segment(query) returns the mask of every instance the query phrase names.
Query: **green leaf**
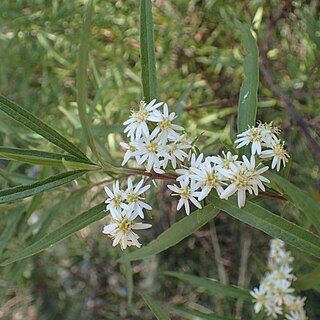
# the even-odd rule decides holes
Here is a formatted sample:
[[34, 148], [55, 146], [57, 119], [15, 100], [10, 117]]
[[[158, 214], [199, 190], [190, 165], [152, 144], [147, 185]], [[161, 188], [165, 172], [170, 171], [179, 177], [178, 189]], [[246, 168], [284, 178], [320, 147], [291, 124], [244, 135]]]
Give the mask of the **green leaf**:
[[193, 213], [186, 217], [175, 223], [168, 229], [158, 236], [158, 238], [154, 240], [144, 247], [136, 250], [121, 257], [119, 261], [132, 261], [145, 258], [155, 254], [157, 254], [173, 246], [181, 241], [188, 236], [193, 233], [204, 225], [212, 219], [218, 214], [218, 210], [214, 209], [212, 205], [208, 205], [202, 209], [201, 220], [198, 219], [198, 210], [194, 211]]
[[183, 281], [188, 282], [197, 287], [206, 289], [209, 293], [221, 295], [225, 297], [238, 299], [242, 299], [246, 301], [251, 301], [252, 298], [247, 290], [232, 286], [222, 284], [215, 280], [207, 278], [201, 278], [197, 276], [192, 275], [178, 272], [173, 272], [169, 271], [164, 274], [174, 277]]
[[93, 12], [93, 5], [94, 1], [90, 0], [87, 5], [86, 16], [84, 21], [81, 39], [80, 46], [78, 62], [77, 75], [77, 102], [80, 120], [87, 142], [94, 155], [100, 160], [100, 156], [96, 148], [92, 134], [89, 120], [87, 114], [86, 110], [87, 96], [87, 73], [88, 59], [89, 47], [91, 34], [91, 24]]
[[82, 151], [52, 128], [44, 123], [39, 119], [23, 108], [1, 95], [0, 96], [0, 110], [4, 112], [9, 116], [23, 125], [28, 128], [40, 135], [52, 143], [57, 146], [76, 157], [86, 161], [89, 161], [87, 157], [82, 153]]
[[305, 252], [320, 258], [320, 237], [308, 231], [265, 209], [260, 206], [249, 201], [246, 201], [246, 205], [242, 209], [238, 208], [236, 199], [234, 197], [224, 200], [215, 195], [210, 196], [210, 197], [215, 207], [227, 213], [237, 219], [258, 229], [275, 238], [278, 238], [291, 245]]
[[242, 39], [242, 43], [244, 48], [248, 53], [244, 60], [244, 66], [245, 78], [241, 86], [238, 104], [238, 134], [248, 129], [248, 125], [254, 126], [256, 121], [257, 105], [257, 94], [259, 82], [258, 50], [255, 38], [253, 36], [249, 27], [240, 23], [239, 21], [236, 21], [236, 25], [241, 32]]
[[20, 218], [20, 216], [23, 212], [23, 208], [21, 206], [17, 208], [16, 208], [7, 214], [10, 214], [10, 220], [7, 225], [5, 229], [1, 232], [0, 239], [0, 255], [1, 257], [2, 253], [6, 246], [12, 235], [15, 230]]
[[300, 290], [306, 290], [315, 289], [320, 290], [320, 266], [316, 268], [311, 272], [307, 274], [299, 276], [297, 280], [297, 281], [294, 282], [294, 287]]
[[82, 165], [81, 169], [89, 170], [93, 168], [99, 168], [95, 164], [73, 156], [64, 154], [54, 153], [42, 151], [26, 149], [11, 148], [5, 147], [0, 147], [0, 156], [10, 159], [20, 161], [26, 163], [37, 164], [46, 166], [50, 166], [67, 167], [69, 168], [73, 166], [67, 166], [66, 163], [71, 163], [75, 166], [78, 164], [80, 167]]
[[141, 1], [140, 14], [140, 42], [141, 64], [141, 72], [143, 91], [144, 98], [148, 102], [157, 97], [157, 87], [156, 70], [154, 50], [154, 45], [153, 32], [154, 34], [152, 11], [152, 4], [151, 0]]
[[140, 294], [145, 302], [148, 306], [156, 318], [156, 319], [161, 320], [170, 320], [170, 318], [169, 316], [159, 304], [147, 294], [145, 293], [140, 293]]
[[173, 306], [169, 308], [174, 312], [184, 317], [184, 320], [186, 316], [189, 319], [198, 319], [219, 320], [236, 320], [233, 318], [218, 316], [215, 314], [211, 312], [210, 313], [206, 313], [195, 310], [191, 310], [180, 306]]
[[319, 204], [303, 190], [302, 190], [287, 180], [280, 176], [275, 174], [270, 174], [270, 178], [274, 184], [275, 182], [282, 192], [284, 197], [290, 201], [293, 204], [298, 207], [301, 211], [316, 228], [319, 233], [320, 231], [320, 204]]
[[0, 266], [5, 266], [14, 262], [27, 258], [36, 254], [46, 249], [60, 241], [68, 237], [92, 223], [103, 218], [106, 214], [104, 210], [106, 204], [100, 204], [84, 212], [71, 220], [70, 220], [59, 228], [54, 231], [36, 242], [18, 252], [8, 259], [2, 263]]
[[28, 185], [24, 185], [2, 190], [0, 192], [0, 203], [3, 203], [25, 198], [60, 186], [72, 181], [78, 178], [88, 171], [82, 170], [77, 171], [73, 171], [61, 173], [42, 180], [40, 180], [32, 184]]

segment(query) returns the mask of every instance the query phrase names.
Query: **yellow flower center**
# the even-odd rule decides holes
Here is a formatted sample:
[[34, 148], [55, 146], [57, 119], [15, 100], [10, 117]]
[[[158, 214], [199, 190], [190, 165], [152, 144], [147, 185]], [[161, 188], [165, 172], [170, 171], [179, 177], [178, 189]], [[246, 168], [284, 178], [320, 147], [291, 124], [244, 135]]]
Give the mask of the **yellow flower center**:
[[256, 141], [260, 141], [261, 139], [261, 135], [259, 130], [252, 130], [249, 135], [249, 140], [252, 142]]
[[132, 192], [128, 194], [127, 197], [127, 201], [129, 204], [134, 203], [136, 203], [140, 198], [136, 193]]
[[234, 181], [238, 188], [243, 188], [248, 186], [248, 177], [244, 174], [239, 173], [235, 178], [235, 180]]
[[121, 195], [116, 195], [113, 199], [114, 206], [116, 209], [120, 208], [121, 202], [122, 202]]
[[132, 152], [136, 151], [136, 147], [135, 147], [130, 144], [128, 144], [130, 152], [131, 151]]
[[126, 218], [122, 220], [119, 225], [118, 228], [119, 231], [122, 231], [126, 233], [130, 231], [131, 231], [132, 227], [132, 222], [130, 221]]
[[148, 115], [148, 111], [146, 111], [143, 107], [142, 109], [141, 106], [139, 111], [135, 113], [135, 118], [138, 123], [145, 122], [147, 119]]
[[214, 173], [208, 173], [207, 171], [206, 175], [207, 173], [206, 180], [203, 182], [207, 185], [208, 185], [213, 188], [217, 186], [218, 181]]
[[164, 118], [161, 122], [159, 122], [158, 126], [159, 126], [161, 130], [165, 130], [169, 128], [171, 126], [171, 122], [168, 118]]
[[156, 153], [158, 149], [158, 148], [157, 144], [156, 144], [152, 142], [145, 148], [151, 153]]
[[181, 192], [180, 194], [182, 198], [187, 199], [191, 198], [190, 197], [190, 188], [188, 187], [184, 188], [180, 188]]

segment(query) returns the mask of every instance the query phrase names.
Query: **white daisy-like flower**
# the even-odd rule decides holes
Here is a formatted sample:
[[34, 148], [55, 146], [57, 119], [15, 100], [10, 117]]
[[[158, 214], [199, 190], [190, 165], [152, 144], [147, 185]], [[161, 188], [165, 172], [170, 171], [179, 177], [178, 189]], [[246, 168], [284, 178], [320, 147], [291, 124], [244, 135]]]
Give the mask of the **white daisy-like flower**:
[[130, 158], [135, 157], [135, 158], [138, 163], [139, 159], [139, 156], [137, 154], [137, 148], [130, 143], [128, 143], [120, 142], [120, 145], [126, 150], [127, 150], [124, 156], [124, 157], [123, 161], [121, 165], [123, 166], [124, 165], [128, 162]]
[[184, 205], [186, 214], [189, 215], [190, 213], [190, 208], [189, 201], [191, 201], [196, 207], [201, 208], [201, 204], [199, 202], [195, 197], [195, 192], [196, 190], [192, 183], [190, 185], [188, 181], [183, 180], [181, 181], [180, 182], [180, 188], [176, 185], [168, 185], [168, 188], [174, 192], [176, 193], [171, 195], [173, 195], [173, 196], [177, 195], [181, 197], [180, 198], [177, 205], [177, 210], [180, 210], [183, 205]]
[[190, 178], [194, 173], [192, 170], [192, 168], [197, 168], [199, 169], [202, 162], [203, 156], [202, 152], [197, 158], [197, 155], [194, 153], [193, 152], [189, 158], [190, 164], [190, 166], [189, 167], [185, 167], [180, 169], [176, 169], [175, 172], [179, 175], [176, 180], [179, 182], [184, 180], [188, 182], [191, 178]]
[[265, 191], [265, 186], [264, 188], [263, 182], [266, 183], [270, 183], [270, 180], [262, 176], [261, 174], [267, 171], [270, 168], [267, 166], [265, 166], [259, 169], [256, 168], [255, 157], [251, 154], [250, 163], [246, 156], [243, 156], [243, 161], [246, 167], [250, 174], [250, 182], [252, 186], [252, 189], [255, 195], [258, 195], [258, 187], [263, 191]]
[[283, 310], [282, 307], [277, 305], [272, 299], [268, 299], [267, 303], [265, 305], [265, 310], [268, 316], [272, 316], [275, 319], [279, 318], [278, 317], [278, 315], [282, 315], [283, 314]]
[[285, 167], [289, 157], [290, 157], [284, 147], [284, 143], [279, 140], [273, 140], [273, 144], [271, 145], [271, 149], [265, 150], [261, 152], [260, 158], [273, 158], [271, 166], [272, 169], [276, 167], [276, 170], [279, 171], [281, 166]]
[[109, 210], [112, 216], [114, 217], [118, 215], [118, 213], [124, 205], [124, 201], [125, 199], [123, 193], [123, 192], [120, 188], [119, 184], [119, 180], [116, 180], [113, 184], [113, 193], [106, 185], [104, 188], [105, 191], [109, 197], [105, 202], [107, 205], [106, 210]]
[[140, 248], [141, 246], [138, 240], [139, 236], [132, 230], [140, 230], [149, 228], [153, 225], [149, 224], [133, 222], [134, 218], [127, 212], [121, 213], [114, 217], [109, 225], [104, 226], [103, 233], [108, 235], [113, 241], [113, 246], [120, 244], [121, 249], [123, 250], [130, 246], [135, 246]]
[[151, 114], [148, 119], [149, 121], [157, 123], [157, 125], [154, 131], [157, 134], [159, 134], [159, 143], [163, 144], [167, 144], [168, 139], [173, 141], [179, 139], [179, 134], [175, 131], [180, 131], [184, 130], [184, 128], [178, 125], [172, 123], [172, 122], [176, 117], [175, 113], [173, 112], [172, 111], [169, 115], [168, 109], [168, 105], [165, 103], [163, 107], [163, 113], [162, 113], [158, 110], [154, 110]]
[[190, 176], [191, 179], [195, 181], [195, 185], [196, 189], [201, 188], [202, 190], [196, 193], [199, 201], [203, 200], [210, 193], [213, 188], [215, 188], [219, 196], [223, 191], [221, 175], [219, 173], [216, 169], [215, 165], [212, 165], [210, 161], [206, 159], [205, 162], [200, 165], [201, 168], [191, 167], [191, 171], [195, 173]]
[[147, 171], [151, 171], [153, 167], [159, 168], [161, 167], [160, 162], [160, 157], [164, 154], [163, 150], [163, 146], [160, 146], [157, 141], [158, 140], [154, 140], [155, 136], [154, 132], [150, 136], [150, 137], [142, 139], [138, 141], [134, 141], [131, 143], [136, 149], [136, 154], [139, 158], [137, 160], [138, 164], [140, 165], [146, 162], [146, 169]]
[[241, 161], [237, 161], [238, 157], [238, 155], [232, 155], [232, 154], [229, 150], [226, 154], [223, 150], [222, 152], [222, 156], [218, 155], [219, 156], [211, 156], [207, 157], [207, 159], [215, 164], [218, 171], [221, 169], [228, 170], [230, 170], [230, 165], [231, 163], [236, 166], [240, 166], [241, 165]]
[[238, 144], [236, 148], [240, 148], [250, 144], [251, 142], [251, 152], [254, 156], [255, 153], [260, 154], [261, 154], [261, 150], [262, 146], [261, 144], [263, 141], [262, 129], [258, 127], [249, 127], [249, 129], [237, 135], [238, 139], [234, 141]]
[[274, 298], [275, 302], [279, 305], [283, 305], [282, 304], [285, 300], [287, 295], [295, 291], [293, 290], [295, 289], [291, 288], [291, 282], [290, 282], [285, 279], [281, 280], [277, 280], [273, 282], [275, 283]]
[[258, 128], [262, 129], [261, 130], [262, 139], [263, 143], [263, 146], [268, 147], [273, 143], [273, 141], [278, 139], [276, 134], [279, 134], [280, 132], [279, 128], [273, 125], [273, 122], [267, 123], [263, 123], [260, 121], [258, 121]]
[[163, 154], [164, 158], [161, 162], [161, 166], [166, 169], [169, 159], [170, 161], [173, 169], [176, 169], [177, 165], [177, 160], [178, 160], [183, 163], [184, 159], [188, 158], [188, 154], [183, 150], [191, 149], [191, 145], [180, 141], [178, 140], [177, 142], [163, 146]]
[[296, 311], [290, 312], [290, 313], [286, 315], [286, 319], [289, 320], [308, 320], [308, 318], [305, 312], [305, 310], [298, 310], [300, 311]]
[[143, 209], [152, 210], [152, 207], [143, 201], [144, 199], [141, 195], [146, 192], [150, 187], [150, 185], [144, 185], [143, 187], [144, 181], [144, 179], [141, 179], [139, 183], [134, 187], [131, 178], [128, 178], [128, 186], [124, 193], [123, 194], [127, 204], [124, 205], [124, 209], [131, 215], [132, 219], [136, 218], [138, 215], [142, 218], [144, 218], [144, 216]]
[[259, 288], [254, 288], [254, 289], [250, 291], [250, 295], [255, 299], [253, 301], [255, 302], [254, 307], [255, 312], [258, 313], [259, 313], [261, 309], [265, 306], [268, 300], [267, 293], [267, 289], [265, 286], [261, 286], [260, 284]]
[[147, 104], [143, 101], [140, 102], [139, 109], [138, 111], [132, 111], [132, 113], [128, 120], [127, 120], [122, 124], [126, 125], [126, 127], [123, 133], [127, 133], [128, 137], [139, 139], [141, 136], [148, 137], [150, 133], [149, 134], [149, 129], [147, 123], [150, 117], [152, 111], [153, 111], [160, 107], [163, 103], [163, 102], [156, 103], [156, 99], [154, 99], [149, 103]]
[[290, 311], [290, 312], [294, 312], [298, 311], [303, 310], [306, 299], [306, 297], [302, 297], [299, 296], [295, 297], [291, 300], [287, 302], [286, 303], [287, 306]]

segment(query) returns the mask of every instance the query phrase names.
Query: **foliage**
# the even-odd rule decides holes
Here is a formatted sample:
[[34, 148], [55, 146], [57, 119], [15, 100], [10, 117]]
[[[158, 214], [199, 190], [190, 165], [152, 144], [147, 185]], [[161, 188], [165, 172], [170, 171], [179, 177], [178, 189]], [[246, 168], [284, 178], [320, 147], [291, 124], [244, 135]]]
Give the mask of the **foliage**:
[[[256, 319], [246, 291], [254, 286], [264, 272], [265, 251], [269, 237], [258, 230], [287, 242], [296, 259], [297, 288], [308, 296], [306, 309], [311, 320], [319, 317], [319, 235], [319, 117], [317, 113], [319, 80], [317, 49], [319, 45], [319, 22], [317, 2], [242, 1], [235, 5], [233, 1], [141, 1], [141, 6], [129, 1], [53, 1], [49, 4], [42, 0], [28, 3], [3, 0], [0, 35], [0, 51], [4, 52], [0, 74], [0, 204], [0, 251], [1, 255], [0, 318], [13, 319], [20, 314], [27, 318], [96, 319], [165, 319], [169, 318], [212, 319]], [[236, 133], [244, 130], [258, 119], [277, 122], [289, 144], [291, 164], [282, 177], [270, 175], [271, 184], [264, 199], [254, 197], [240, 210], [232, 199], [227, 202], [215, 196], [210, 197], [205, 207], [184, 218], [173, 210], [175, 206], [163, 181], [158, 181], [158, 190], [150, 197], [154, 209], [148, 218], [155, 227], [142, 238], [146, 247], [126, 253], [119, 252], [101, 232], [105, 216], [103, 186], [127, 175], [128, 171], [120, 165], [123, 154], [119, 144], [123, 139], [123, 122], [140, 99], [150, 100], [156, 96], [170, 104], [205, 155], [215, 155], [224, 145], [230, 149]], [[178, 284], [169, 277], [174, 277], [184, 282]], [[209, 284], [207, 277], [220, 280]]]

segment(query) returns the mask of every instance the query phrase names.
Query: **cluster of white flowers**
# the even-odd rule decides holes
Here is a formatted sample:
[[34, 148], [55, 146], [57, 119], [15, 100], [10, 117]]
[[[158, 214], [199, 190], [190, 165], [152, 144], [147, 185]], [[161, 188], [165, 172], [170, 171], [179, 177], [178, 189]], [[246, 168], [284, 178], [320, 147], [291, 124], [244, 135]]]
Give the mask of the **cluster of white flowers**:
[[[192, 151], [193, 147], [186, 135], [184, 128], [172, 123], [176, 116], [174, 112], [169, 113], [168, 104], [161, 102], [157, 103], [155, 98], [150, 103], [140, 102], [138, 111], [132, 111], [131, 116], [124, 123], [125, 127], [124, 131], [130, 139], [129, 143], [120, 142], [121, 146], [126, 150], [122, 164], [125, 165], [130, 159], [134, 159], [138, 165], [143, 165], [148, 172], [164, 173], [167, 169], [175, 170], [177, 184], [167, 186], [174, 194], [180, 196], [177, 206], [178, 211], [184, 206], [186, 214], [190, 214], [190, 202], [198, 208], [202, 208], [200, 202], [208, 196], [214, 188], [221, 199], [227, 199], [237, 192], [238, 207], [244, 207], [247, 193], [257, 195], [260, 190], [265, 191], [264, 183], [271, 182], [262, 174], [270, 168], [262, 164], [267, 159], [272, 158], [271, 168], [280, 169], [281, 164], [285, 167], [289, 156], [284, 147], [284, 143], [278, 139], [277, 135], [279, 131], [272, 123], [267, 124], [258, 123], [258, 127], [251, 127], [246, 131], [239, 134], [236, 142], [238, 148], [251, 144], [251, 155], [248, 159], [245, 155], [240, 159], [229, 151], [221, 155], [204, 157], [203, 153], [199, 155]], [[112, 225], [105, 227], [104, 232], [110, 235], [114, 240], [113, 245], [120, 243], [122, 248], [132, 245], [140, 246], [137, 235], [130, 230], [138, 227], [132, 222], [138, 215], [143, 218], [142, 208], [151, 209], [147, 204], [141, 201], [141, 205], [137, 205], [140, 194], [132, 199], [127, 194], [133, 191], [131, 179], [126, 192], [119, 189], [119, 181], [114, 186], [114, 194], [106, 187], [106, 192], [110, 198], [106, 201], [114, 221]], [[143, 181], [142, 179], [136, 188], [141, 188], [141, 193], [145, 192], [150, 186], [142, 187]], [[139, 228], [146, 228], [143, 223]], [[123, 223], [124, 219], [131, 224]], [[133, 207], [131, 201], [136, 201]]]
[[263, 309], [271, 318], [278, 319], [279, 315], [282, 319], [293, 320], [307, 320], [308, 318], [304, 309], [304, 305], [306, 298], [294, 295], [294, 290], [292, 287], [292, 283], [296, 278], [292, 273], [292, 269], [290, 265], [293, 261], [290, 251], [286, 251], [284, 242], [278, 239], [272, 239], [270, 242], [270, 252], [268, 264], [268, 272], [266, 272], [259, 286], [259, 287], [253, 289], [250, 293], [253, 297], [255, 302], [254, 309], [257, 314]]
[[120, 244], [121, 249], [123, 250], [127, 248], [127, 246], [135, 246], [139, 247], [142, 245], [138, 242], [139, 237], [133, 230], [137, 230], [150, 228], [151, 224], [146, 224], [139, 222], [133, 222], [139, 216], [144, 219], [144, 214], [143, 209], [152, 210], [151, 206], [145, 203], [142, 196], [150, 187], [150, 185], [144, 185], [144, 178], [134, 187], [131, 179], [129, 177], [126, 191], [121, 189], [120, 188], [120, 184], [117, 179], [113, 185], [113, 192], [106, 186], [105, 190], [109, 198], [105, 202], [107, 205], [106, 210], [111, 212], [111, 223], [105, 226], [102, 233], [109, 235], [109, 237], [113, 239], [113, 246]]
[[[130, 118], [123, 124], [127, 126], [124, 131], [130, 139], [130, 143], [121, 143], [121, 145], [126, 151], [122, 165], [126, 164], [130, 158], [135, 158], [136, 162], [140, 165], [144, 164], [147, 171], [153, 170], [157, 172], [163, 173], [170, 161], [173, 168], [175, 169], [177, 165], [177, 160], [182, 162], [189, 156], [184, 150], [191, 149], [191, 144], [184, 134], [178, 134], [185, 129], [171, 122], [176, 118], [175, 112], [169, 113], [167, 103], [156, 103], [155, 99], [148, 104], [141, 100], [138, 112], [133, 110]], [[163, 106], [163, 113], [158, 109]]]

